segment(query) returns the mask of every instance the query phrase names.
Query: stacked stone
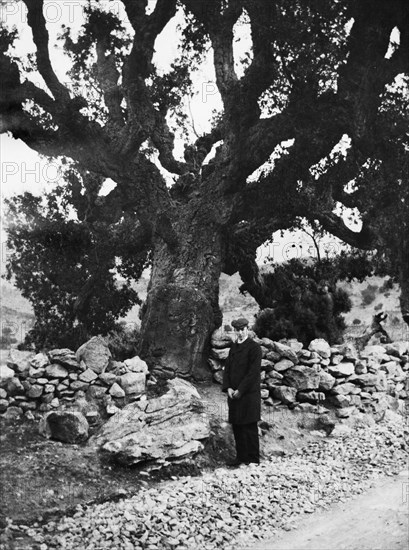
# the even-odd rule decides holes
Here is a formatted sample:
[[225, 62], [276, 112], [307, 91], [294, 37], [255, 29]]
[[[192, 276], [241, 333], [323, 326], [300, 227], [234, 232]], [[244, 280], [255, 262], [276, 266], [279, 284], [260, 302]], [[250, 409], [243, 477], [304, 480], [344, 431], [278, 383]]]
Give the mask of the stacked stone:
[[[356, 411], [380, 413], [390, 408], [403, 413], [408, 404], [409, 391], [408, 370], [409, 372], [408, 342], [395, 342], [391, 344], [368, 346], [359, 354], [352, 344], [346, 344], [331, 346], [323, 339], [314, 339], [306, 350], [299, 341], [292, 339], [275, 342], [266, 338], [254, 338], [261, 346], [263, 353], [261, 395], [266, 405], [275, 406], [286, 406], [310, 412], [324, 412], [326, 408], [335, 408], [339, 417], [346, 418]], [[218, 332], [213, 335], [211, 352], [209, 362], [215, 381], [222, 383], [224, 363], [227, 357], [232, 340], [229, 333]]]
[[103, 400], [107, 413], [112, 416], [127, 400], [140, 398], [145, 392], [147, 370], [147, 364], [138, 357], [119, 362], [113, 361], [110, 351], [103, 338], [94, 337], [78, 349], [76, 353], [68, 349], [54, 349], [47, 353], [36, 353], [10, 349], [7, 365], [0, 365], [0, 412], [7, 417], [18, 417], [23, 414], [30, 417], [34, 411], [45, 412], [69, 406], [73, 402], [85, 396], [90, 398]]

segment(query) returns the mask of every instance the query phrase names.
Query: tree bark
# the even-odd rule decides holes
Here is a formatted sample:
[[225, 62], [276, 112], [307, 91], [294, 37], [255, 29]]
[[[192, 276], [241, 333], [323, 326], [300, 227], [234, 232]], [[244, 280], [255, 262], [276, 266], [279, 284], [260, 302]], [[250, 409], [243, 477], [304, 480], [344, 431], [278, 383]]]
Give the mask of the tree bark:
[[140, 354], [147, 362], [151, 371], [157, 376], [168, 378], [178, 376], [204, 380], [211, 377], [206, 361], [212, 332], [221, 325], [222, 317], [219, 307], [219, 280], [222, 262], [222, 232], [219, 225], [208, 220], [206, 208], [202, 208], [200, 212], [191, 208], [188, 213], [182, 212], [182, 217], [175, 225], [175, 230], [179, 238], [176, 246], [172, 248], [156, 235], [153, 240], [153, 263], [147, 298], [142, 315], [141, 340]]

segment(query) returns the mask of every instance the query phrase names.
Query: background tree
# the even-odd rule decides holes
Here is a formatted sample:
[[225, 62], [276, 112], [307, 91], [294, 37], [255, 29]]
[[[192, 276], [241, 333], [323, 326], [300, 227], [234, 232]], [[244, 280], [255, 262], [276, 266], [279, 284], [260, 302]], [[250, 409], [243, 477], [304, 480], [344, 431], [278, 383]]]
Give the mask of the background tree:
[[[0, 45], [0, 69], [4, 77], [0, 102], [1, 128], [44, 155], [70, 157], [85, 170], [113, 180], [117, 186], [101, 201], [100, 217], [114, 224], [130, 213], [137, 233], [143, 233], [152, 250], [152, 274], [142, 323], [141, 354], [162, 374], [199, 375], [204, 372], [206, 349], [212, 330], [222, 323], [218, 303], [219, 274], [239, 272], [252, 295], [260, 295], [261, 280], [255, 260], [257, 248], [276, 230], [291, 227], [298, 216], [318, 221], [323, 228], [353, 246], [370, 250], [379, 246], [379, 227], [371, 209], [360, 209], [361, 229], [351, 231], [340, 212], [340, 206], [359, 208], [362, 194], [348, 191], [350, 182], [364, 190], [376, 186], [366, 167], [373, 161], [383, 162], [392, 141], [400, 151], [407, 139], [404, 123], [384, 126], [385, 91], [408, 71], [409, 7], [406, 0], [271, 0], [157, 0], [152, 12], [146, 0], [122, 0], [123, 17], [119, 18], [91, 4], [85, 9], [85, 22], [77, 37], [66, 27], [61, 34], [65, 51], [71, 60], [70, 86], [62, 83], [50, 62], [50, 47], [42, 0], [25, 0], [36, 53], [27, 63], [40, 73], [48, 89], [44, 90], [30, 81], [10, 48], [16, 34], [2, 30]], [[215, 79], [223, 107], [208, 133], [195, 138], [185, 134], [184, 157], [175, 157], [172, 120], [183, 121], [183, 99], [190, 89], [192, 69], [213, 52]], [[156, 39], [177, 11], [183, 11], [182, 54], [165, 75], [153, 63]], [[242, 60], [235, 54], [234, 39], [238, 24], [249, 31], [252, 46]], [[400, 280], [403, 306], [407, 305], [408, 282]], [[345, 155], [340, 149], [340, 143], [347, 138], [349, 147]], [[391, 44], [391, 32], [398, 32], [399, 43]], [[263, 170], [263, 164], [274, 159], [272, 170]], [[167, 170], [173, 185], [163, 175]]]
[[[82, 179], [74, 169], [68, 169], [65, 182], [40, 198], [27, 193], [8, 200], [8, 247], [10, 251], [7, 267], [7, 278], [14, 278], [16, 286], [32, 304], [35, 316], [35, 323], [25, 339], [25, 344], [34, 344], [37, 349], [56, 347], [76, 348], [93, 335], [105, 334], [118, 327], [116, 320], [124, 315], [135, 303], [141, 303], [136, 292], [129, 285], [130, 279], [138, 279], [147, 262], [148, 250], [134, 250], [139, 236], [134, 234], [135, 222], [127, 216], [117, 223], [109, 224], [100, 221], [98, 213], [98, 192], [102, 182], [101, 178], [86, 173]], [[118, 279], [117, 274], [122, 276], [122, 283]]]
[[341, 343], [343, 331], [346, 327], [342, 314], [350, 311], [352, 305], [347, 293], [343, 289], [337, 288], [337, 283], [344, 278], [348, 277], [343, 269], [344, 265], [342, 258], [346, 255], [342, 254], [334, 259], [318, 259], [304, 260], [295, 258], [287, 262], [275, 266], [273, 270], [262, 274], [263, 284], [266, 291], [264, 298], [264, 307], [257, 316], [255, 326], [255, 331], [260, 338], [265, 336], [274, 340], [278, 340], [282, 338], [298, 338], [306, 347], [313, 338], [324, 338], [332, 344]]

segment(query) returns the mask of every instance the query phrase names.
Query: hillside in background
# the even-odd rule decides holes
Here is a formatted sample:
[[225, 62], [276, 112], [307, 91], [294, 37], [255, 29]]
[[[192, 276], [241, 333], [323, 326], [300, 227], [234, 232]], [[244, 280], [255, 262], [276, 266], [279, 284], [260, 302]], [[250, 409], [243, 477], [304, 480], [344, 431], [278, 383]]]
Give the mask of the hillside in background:
[[[370, 277], [362, 283], [355, 282], [349, 283], [343, 283], [339, 285], [346, 290], [350, 296], [353, 306], [351, 311], [345, 315], [347, 326], [346, 337], [360, 335], [371, 323], [373, 315], [382, 311], [389, 313], [385, 328], [394, 340], [403, 340], [409, 337], [407, 325], [402, 320], [399, 304], [399, 288], [396, 284], [389, 288], [384, 278], [378, 277]], [[1, 279], [1, 305], [0, 316], [2, 329], [7, 326], [11, 328], [18, 342], [23, 341], [27, 332], [34, 321], [31, 305], [10, 282]], [[229, 276], [222, 274], [220, 281], [220, 304], [223, 314], [223, 324], [228, 324], [236, 317], [244, 315], [252, 322], [259, 309], [254, 299], [249, 295], [244, 295], [239, 292], [241, 280], [238, 274]], [[142, 300], [146, 299], [147, 290], [150, 272], [146, 271], [134, 287]], [[138, 326], [140, 325], [139, 313], [139, 306], [135, 306], [123, 320], [127, 323]]]

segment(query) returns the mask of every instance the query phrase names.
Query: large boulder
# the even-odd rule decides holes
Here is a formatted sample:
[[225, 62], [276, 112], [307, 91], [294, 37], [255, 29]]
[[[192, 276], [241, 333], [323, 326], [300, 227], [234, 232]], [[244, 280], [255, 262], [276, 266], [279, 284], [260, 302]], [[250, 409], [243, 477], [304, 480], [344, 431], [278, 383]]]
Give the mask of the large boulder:
[[146, 379], [146, 375], [143, 373], [139, 373], [129, 372], [118, 377], [118, 382], [121, 387], [124, 391], [126, 395], [142, 395], [145, 391]]
[[311, 351], [313, 351], [319, 354], [322, 358], [327, 359], [331, 357], [331, 348], [329, 344], [326, 340], [319, 338], [311, 341], [308, 348]]
[[336, 377], [344, 377], [352, 375], [355, 373], [355, 363], [351, 362], [344, 361], [336, 365], [333, 365], [329, 366], [328, 370], [330, 374]]
[[0, 387], [6, 387], [10, 381], [14, 378], [15, 374], [14, 370], [9, 367], [6, 365], [0, 365]]
[[128, 359], [127, 358], [124, 362], [127, 368], [130, 372], [147, 374], [148, 372], [148, 367], [146, 362], [142, 360], [139, 356], [135, 356], [135, 357]]
[[63, 366], [60, 364], [55, 363], [57, 364], [52, 364], [46, 367], [45, 371], [45, 375], [50, 379], [64, 379], [68, 377], [69, 373], [67, 369]]
[[51, 363], [56, 363], [61, 365], [65, 367], [70, 371], [75, 371], [79, 370], [79, 361], [77, 361], [76, 354], [71, 350], [67, 348], [60, 349], [54, 349], [47, 353]]
[[332, 389], [334, 385], [336, 380], [330, 373], [323, 371], [322, 370], [319, 374], [319, 385], [318, 389], [321, 391], [328, 391]]
[[23, 351], [11, 348], [9, 352], [6, 362], [7, 362], [7, 366], [14, 370], [17, 375], [28, 375], [30, 367], [30, 360], [36, 355], [32, 352], [28, 351]]
[[202, 450], [203, 446], [200, 441], [210, 436], [210, 428], [209, 421], [204, 411], [204, 405], [197, 391], [192, 384], [184, 380], [174, 379], [169, 382], [169, 391], [160, 397], [148, 400], [131, 403], [112, 416], [95, 436], [90, 439], [90, 445], [97, 447], [114, 459], [123, 464], [135, 464], [149, 460], [168, 459], [176, 458], [192, 454]]
[[387, 354], [398, 357], [401, 357], [409, 351], [409, 341], [397, 341], [392, 343], [386, 344], [384, 346], [385, 349]]
[[84, 362], [85, 366], [98, 374], [100, 374], [105, 371], [109, 363], [111, 357], [111, 353], [108, 346], [103, 338], [98, 336], [95, 336], [81, 346], [76, 353], [76, 358], [79, 363]]
[[54, 411], [45, 415], [41, 421], [39, 427], [39, 431], [43, 436], [68, 443], [78, 443], [87, 439], [88, 437], [89, 424], [84, 415], [78, 411]]
[[48, 356], [44, 353], [38, 353], [30, 360], [30, 364], [33, 368], [38, 369], [42, 369], [48, 365], [49, 361]]
[[318, 389], [320, 381], [320, 372], [319, 368], [314, 367], [302, 366], [296, 366], [284, 372], [284, 380], [286, 384], [299, 390]]
[[274, 342], [274, 349], [282, 358], [286, 358], [290, 360], [295, 364], [298, 364], [298, 357], [295, 351], [289, 346], [279, 342]]

